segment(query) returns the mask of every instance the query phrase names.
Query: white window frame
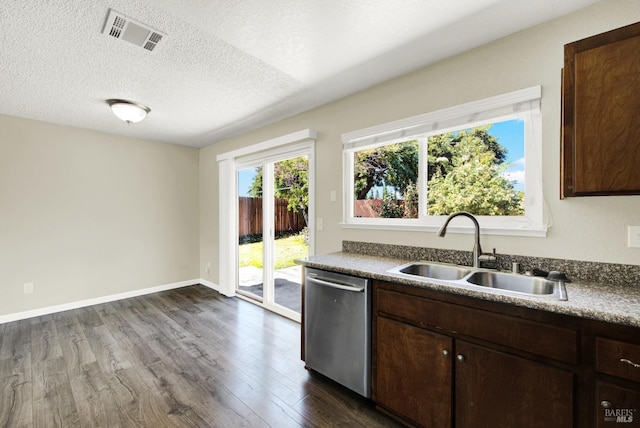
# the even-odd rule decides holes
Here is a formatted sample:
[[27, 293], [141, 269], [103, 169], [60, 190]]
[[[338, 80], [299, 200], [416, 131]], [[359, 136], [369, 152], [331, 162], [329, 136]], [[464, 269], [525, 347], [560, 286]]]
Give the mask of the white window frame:
[[[548, 226], [544, 218], [544, 201], [542, 189], [542, 133], [540, 108], [541, 85], [468, 103], [343, 134], [343, 168], [344, 198], [342, 227], [372, 229], [437, 231], [444, 222], [447, 216], [430, 216], [426, 214], [427, 190], [423, 183], [427, 183], [427, 168], [421, 166], [419, 179], [419, 217], [415, 219], [359, 218], [354, 217], [354, 153], [358, 151], [413, 139], [419, 139], [419, 158], [422, 162], [426, 157], [426, 140], [429, 136], [514, 119], [523, 119], [525, 124], [525, 214], [521, 216], [476, 216], [483, 232], [488, 234], [545, 237]], [[472, 224], [466, 225], [461, 222], [448, 228], [448, 232], [472, 233]]]

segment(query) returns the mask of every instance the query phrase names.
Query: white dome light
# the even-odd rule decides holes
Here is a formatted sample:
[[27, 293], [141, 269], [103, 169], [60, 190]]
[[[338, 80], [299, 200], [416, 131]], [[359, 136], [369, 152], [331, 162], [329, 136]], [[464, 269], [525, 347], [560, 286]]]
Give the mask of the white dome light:
[[143, 105], [129, 101], [117, 99], [106, 100], [115, 115], [120, 119], [128, 123], [128, 124], [135, 123], [142, 121], [151, 110], [147, 107]]

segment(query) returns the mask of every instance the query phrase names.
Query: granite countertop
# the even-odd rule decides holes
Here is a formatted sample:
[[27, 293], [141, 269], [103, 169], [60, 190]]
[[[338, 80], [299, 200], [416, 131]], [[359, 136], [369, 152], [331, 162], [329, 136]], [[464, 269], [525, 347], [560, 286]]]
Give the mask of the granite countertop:
[[532, 296], [508, 296], [487, 292], [476, 286], [453, 286], [443, 281], [418, 279], [414, 280], [402, 275], [387, 273], [387, 270], [411, 261], [404, 259], [381, 257], [348, 252], [337, 252], [298, 260], [301, 265], [369, 278], [383, 280], [487, 300], [510, 303], [519, 306], [603, 321], [629, 326], [640, 327], [640, 287], [624, 286], [583, 282], [566, 284], [568, 301], [553, 300]]

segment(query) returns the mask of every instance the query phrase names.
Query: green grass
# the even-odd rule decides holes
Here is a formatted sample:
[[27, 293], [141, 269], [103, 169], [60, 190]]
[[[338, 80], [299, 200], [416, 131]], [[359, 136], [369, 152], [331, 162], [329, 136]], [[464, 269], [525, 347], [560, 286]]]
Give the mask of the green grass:
[[[308, 251], [307, 244], [304, 240], [304, 236], [301, 234], [275, 240], [275, 269], [280, 269], [296, 265], [293, 261], [295, 259], [308, 256]], [[254, 242], [256, 243], [243, 244], [239, 246], [239, 267], [251, 266], [259, 268], [263, 268], [263, 259], [262, 242]]]

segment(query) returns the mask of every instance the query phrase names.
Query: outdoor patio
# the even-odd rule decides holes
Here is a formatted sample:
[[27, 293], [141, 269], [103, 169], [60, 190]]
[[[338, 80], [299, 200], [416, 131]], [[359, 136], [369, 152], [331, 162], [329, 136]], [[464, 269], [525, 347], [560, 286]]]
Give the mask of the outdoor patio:
[[[296, 312], [301, 313], [301, 284], [302, 266], [293, 266], [286, 268], [276, 270], [274, 275], [275, 285], [275, 302]], [[263, 269], [251, 266], [239, 268], [239, 289], [258, 296], [263, 297]]]

